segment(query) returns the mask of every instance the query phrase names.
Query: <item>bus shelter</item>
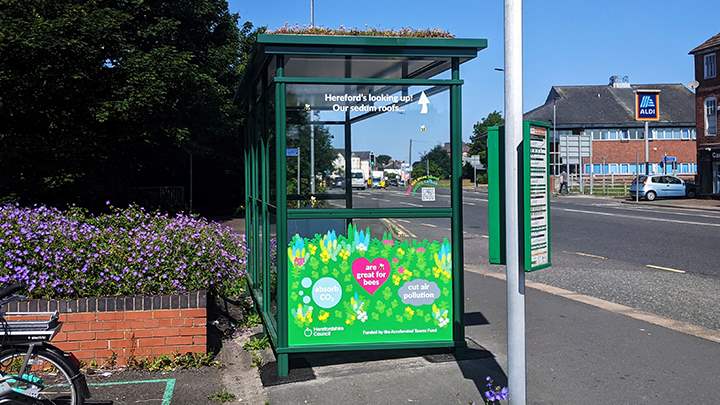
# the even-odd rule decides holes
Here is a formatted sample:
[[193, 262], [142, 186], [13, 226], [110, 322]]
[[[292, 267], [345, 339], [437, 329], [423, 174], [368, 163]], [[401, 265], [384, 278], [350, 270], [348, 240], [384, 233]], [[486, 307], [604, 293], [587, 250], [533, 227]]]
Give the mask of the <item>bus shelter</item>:
[[260, 34], [240, 92], [242, 108], [246, 111], [244, 166], [245, 170], [249, 287], [276, 354], [279, 376], [288, 375], [290, 354], [329, 351], [455, 347], [464, 346], [463, 296], [461, 87], [460, 66], [487, 46], [484, 39], [295, 35]]

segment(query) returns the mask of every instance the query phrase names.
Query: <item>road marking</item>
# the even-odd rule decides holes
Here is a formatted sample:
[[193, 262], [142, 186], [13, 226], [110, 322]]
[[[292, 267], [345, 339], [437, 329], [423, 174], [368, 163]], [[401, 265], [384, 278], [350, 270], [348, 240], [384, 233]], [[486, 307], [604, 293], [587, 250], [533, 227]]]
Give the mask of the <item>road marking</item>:
[[686, 273], [686, 271], [672, 268], [654, 265], [646, 265], [646, 267], [654, 269], [672, 272], [679, 273]]
[[636, 216], [620, 214], [609, 213], [593, 211], [583, 210], [570, 209], [566, 208], [558, 208], [554, 207], [552, 208], [568, 212], [572, 212], [590, 214], [594, 215], [609, 216], [623, 218], [628, 218], [638, 220], [645, 220], [650, 221], [665, 222], [685, 224], [705, 226], [716, 227], [720, 227], [720, 224], [704, 223], [691, 221], [687, 221], [668, 219], [657, 218], [641, 216]]
[[425, 226], [426, 226], [434, 228], [437, 228], [438, 226], [433, 224], [421, 223], [419, 224]]
[[94, 383], [90, 383], [87, 385], [94, 387], [112, 386], [121, 385], [141, 384], [158, 383], [165, 383], [165, 387], [162, 400], [161, 405], [170, 405], [173, 397], [174, 390], [176, 379], [172, 378], [170, 379], [163, 379], [143, 380], [121, 381], [112, 382]]
[[476, 206], [476, 204], [474, 203], [469, 202], [465, 202], [462, 204], [472, 206]]
[[413, 233], [408, 230], [408, 229], [396, 222], [398, 220], [394, 219], [381, 219], [381, 221], [387, 224], [390, 226], [397, 228], [400, 232], [401, 234], [397, 236], [402, 236], [406, 235], [411, 238], [417, 238], [417, 236]]
[[[526, 281], [526, 286], [550, 294], [560, 296], [567, 299], [596, 307], [607, 311], [659, 326], [682, 333], [708, 340], [713, 342], [720, 343], [720, 331], [706, 328], [686, 322], [662, 317], [651, 313], [583, 294], [537, 282]], [[466, 266], [467, 270], [476, 273], [480, 274], [504, 281], [506, 276], [502, 273], [495, 273], [472, 266]]]
[[671, 210], [677, 210], [677, 208], [672, 208], [659, 210], [653, 209], [645, 209], [638, 207], [616, 207], [616, 209], [628, 210], [636, 212], [649, 212], [661, 214], [666, 214], [682, 216], [686, 216], [707, 218], [716, 219], [720, 219], [720, 216], [714, 215], [708, 215], [700, 213], [676, 212]]
[[397, 219], [395, 220], [401, 222], [406, 223], [411, 223], [411, 221], [403, 219]]
[[364, 196], [359, 194], [355, 194], [355, 197], [358, 198], [367, 198]]
[[400, 204], [401, 204], [417, 207], [422, 207], [422, 205], [418, 204], [411, 203], [407, 202], [400, 202]]
[[371, 197], [371, 200], [379, 201], [384, 202], [391, 202], [391, 200], [384, 199], [380, 198]]
[[563, 251], [563, 253], [573, 254], [581, 256], [599, 259], [603, 260], [607, 260], [607, 257], [596, 255], [588, 253], [581, 252], [577, 252]]
[[482, 238], [489, 239], [489, 236], [487, 235], [480, 235]]

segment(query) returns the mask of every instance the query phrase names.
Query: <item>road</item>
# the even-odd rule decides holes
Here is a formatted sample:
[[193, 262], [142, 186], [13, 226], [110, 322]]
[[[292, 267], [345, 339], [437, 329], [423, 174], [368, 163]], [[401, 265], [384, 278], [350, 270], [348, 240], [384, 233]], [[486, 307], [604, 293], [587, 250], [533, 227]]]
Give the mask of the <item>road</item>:
[[[720, 330], [720, 311], [716, 309], [720, 298], [720, 266], [716, 265], [720, 257], [720, 214], [698, 210], [628, 205], [617, 200], [577, 197], [565, 197], [552, 200], [551, 211], [553, 268], [529, 274], [528, 280], [537, 281], [640, 309], [672, 319], [684, 321], [711, 329]], [[487, 194], [465, 191], [463, 195], [463, 209], [465, 265], [493, 271], [502, 271], [502, 267], [488, 265]], [[438, 190], [435, 202], [421, 202], [419, 195], [408, 195], [401, 189], [354, 191], [353, 206], [366, 208], [426, 206], [450, 206], [450, 197], [446, 190]], [[437, 239], [450, 236], [450, 221], [446, 219], [392, 219], [393, 223], [412, 237]]]

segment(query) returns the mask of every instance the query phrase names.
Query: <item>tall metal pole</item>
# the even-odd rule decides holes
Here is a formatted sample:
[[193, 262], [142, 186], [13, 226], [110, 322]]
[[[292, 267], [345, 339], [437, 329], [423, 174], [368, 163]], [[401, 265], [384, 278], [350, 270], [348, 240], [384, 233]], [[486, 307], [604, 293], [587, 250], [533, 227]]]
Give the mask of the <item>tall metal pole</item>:
[[[557, 137], [556, 124], [556, 101], [554, 101], [553, 104], [553, 138], [555, 142], [558, 142], [558, 147], [559, 145], [559, 141]], [[558, 156], [558, 150], [555, 151], [553, 162], [554, 164], [554, 170], [553, 172], [557, 177], [558, 173], [558, 168], [557, 164]]]
[[429, 177], [429, 159], [430, 158], [426, 157], [426, 177]]
[[509, 399], [511, 405], [526, 405], [525, 294], [525, 280], [520, 261], [519, 208], [520, 197], [518, 188], [519, 164], [519, 149], [523, 136], [523, 79], [522, 0], [505, 0], [504, 5], [505, 104], [505, 166], [506, 256], [508, 346], [508, 377]]
[[[566, 172], [568, 176], [568, 180], [569, 179], [570, 173], [570, 164], [569, 145], [569, 138], [566, 134], [565, 140], [566, 162]], [[569, 189], [569, 185], [568, 183], [568, 187]]]
[[[297, 195], [299, 196], [301, 191], [300, 180], [301, 182], [300, 167], [301, 149], [298, 144], [297, 165]], [[298, 209], [299, 207], [300, 209], [300, 201], [299, 198], [296, 204]]]
[[411, 177], [412, 169], [412, 145], [413, 141], [411, 138], [409, 141], [409, 155], [408, 162], [410, 174]]
[[579, 185], [579, 189], [581, 194], [584, 194], [583, 179], [582, 172], [583, 174], [582, 165], [582, 154], [583, 156], [582, 149], [582, 134], [581, 132], [578, 136], [578, 167]]
[[474, 164], [473, 166], [474, 174], [474, 188], [473, 188], [476, 193], [477, 191], [477, 168]]
[[311, 109], [310, 114], [311, 125], [310, 144], [310, 182], [311, 194], [315, 194], [315, 175], [314, 160], [315, 156], [314, 149], [315, 127], [312, 123], [313, 117], [313, 113]]
[[639, 178], [640, 169], [639, 162], [639, 154], [636, 150], [636, 171], [635, 169], [636, 175], [636, 202], [639, 202], [639, 187], [640, 189]]
[[590, 136], [589, 139], [590, 150], [589, 157], [590, 172], [589, 174], [590, 178], [589, 183], [590, 181], [590, 189], [589, 194], [592, 195], [593, 193], [594, 179], [594, 175], [593, 154], [593, 149], [592, 136]]
[[310, 0], [310, 15], [311, 27], [313, 27], [315, 26], [314, 9], [314, 0]]
[[648, 175], [649, 173], [649, 122], [645, 120], [645, 143], [644, 141], [645, 149], [645, 174]]
[[300, 194], [300, 182], [301, 178], [300, 171], [300, 159], [301, 149], [302, 148], [298, 147], [297, 164], [297, 191], [298, 197]]

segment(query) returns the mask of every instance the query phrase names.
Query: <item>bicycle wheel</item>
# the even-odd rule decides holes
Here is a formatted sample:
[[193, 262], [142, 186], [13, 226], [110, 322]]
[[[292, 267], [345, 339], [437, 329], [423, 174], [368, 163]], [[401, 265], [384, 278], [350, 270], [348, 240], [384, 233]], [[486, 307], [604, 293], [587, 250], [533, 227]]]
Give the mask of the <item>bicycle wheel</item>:
[[[17, 380], [8, 381], [11, 387], [16, 391], [25, 393], [37, 397], [39, 403], [46, 404], [83, 405], [84, 401], [78, 382], [71, 379], [72, 369], [65, 360], [56, 354], [41, 347], [36, 347], [35, 351], [30, 356], [27, 367], [23, 376], [24, 380], [38, 381], [42, 388], [36, 385]], [[24, 362], [27, 353], [24, 347], [16, 347], [0, 351], [0, 372], [5, 376], [17, 376]]]

